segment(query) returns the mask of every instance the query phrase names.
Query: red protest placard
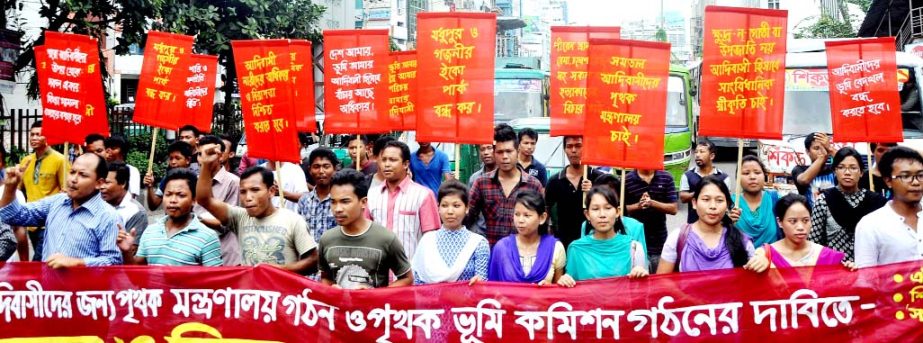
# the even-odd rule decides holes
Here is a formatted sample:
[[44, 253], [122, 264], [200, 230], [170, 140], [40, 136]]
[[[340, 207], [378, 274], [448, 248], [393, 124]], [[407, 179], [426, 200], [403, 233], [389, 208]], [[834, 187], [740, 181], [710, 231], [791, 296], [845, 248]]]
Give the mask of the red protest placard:
[[782, 131], [785, 85], [785, 68], [787, 11], [762, 9], [712, 6], [707, 6], [705, 12], [705, 30], [702, 71], [701, 106], [699, 133], [704, 136], [719, 136], [723, 137], [781, 139]]
[[177, 129], [182, 126], [189, 123], [186, 113], [185, 98], [184, 94], [188, 84], [182, 81], [187, 79], [194, 40], [192, 36], [154, 31], [148, 31], [141, 73], [139, 77], [133, 121], [142, 124], [167, 129]]
[[826, 42], [826, 54], [828, 62], [831, 112], [834, 139], [839, 142], [898, 142], [903, 140], [903, 134], [900, 97], [897, 85], [902, 85], [897, 80], [897, 70], [894, 36], [881, 38], [832, 41]]
[[40, 93], [43, 109], [43, 132], [49, 144], [71, 143], [82, 144], [86, 135], [96, 133], [109, 136], [109, 126], [100, 69], [98, 43], [95, 39], [88, 36], [45, 31], [45, 46], [36, 49], [36, 62]]
[[418, 74], [428, 76], [418, 82], [418, 95], [417, 140], [427, 142], [449, 142], [469, 144], [488, 144], [493, 142], [494, 96], [494, 66], [496, 27], [496, 17], [495, 13], [432, 12], [418, 13]]
[[218, 63], [218, 56], [191, 54], [189, 58], [188, 76], [186, 80], [186, 90], [184, 91], [185, 103], [184, 101], [183, 121], [194, 126], [200, 130], [207, 133], [211, 132], [211, 128], [213, 119], [214, 105], [215, 87]]
[[295, 116], [295, 125], [298, 132], [313, 132], [317, 131], [315, 115], [315, 103], [314, 94], [312, 46], [310, 41], [304, 40], [291, 40], [290, 43], [292, 69], [293, 96]]
[[668, 43], [613, 39], [590, 39], [587, 88], [588, 92], [588, 109], [583, 136], [584, 145], [593, 148], [583, 150], [582, 161], [587, 164], [658, 170], [663, 168], [663, 159], [667, 79], [669, 75], [670, 47]]
[[417, 55], [416, 51], [391, 52], [391, 61], [388, 67], [388, 86], [390, 96], [388, 100], [390, 121], [392, 130], [403, 131], [416, 130], [417, 75]]
[[273, 40], [231, 41], [237, 75], [248, 146], [248, 156], [256, 158], [263, 158], [274, 161], [299, 163], [300, 159], [299, 144], [294, 124], [295, 118], [293, 109], [291, 60], [289, 50], [289, 41], [281, 39]]
[[589, 61], [589, 40], [593, 38], [614, 39], [620, 38], [620, 27], [588, 27], [566, 26], [551, 26], [551, 33], [552, 37], [550, 94], [550, 136], [583, 135], [587, 100], [587, 68]]
[[388, 29], [378, 30], [324, 30], [325, 66], [325, 80], [324, 84], [325, 114], [324, 128], [326, 133], [337, 134], [358, 134], [390, 132], [387, 101], [388, 97], [387, 66], [389, 59], [389, 47]]

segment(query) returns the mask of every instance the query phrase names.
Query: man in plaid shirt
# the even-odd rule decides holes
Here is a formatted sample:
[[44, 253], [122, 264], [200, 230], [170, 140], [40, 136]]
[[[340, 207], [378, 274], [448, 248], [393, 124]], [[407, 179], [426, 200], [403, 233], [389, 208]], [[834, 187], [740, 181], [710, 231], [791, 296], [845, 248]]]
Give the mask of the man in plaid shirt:
[[501, 124], [495, 128], [494, 139], [494, 160], [498, 167], [495, 171], [483, 175], [474, 182], [469, 193], [469, 209], [465, 219], [466, 226], [471, 227], [477, 220], [479, 214], [483, 214], [486, 225], [486, 237], [491, 246], [501, 239], [516, 231], [513, 222], [513, 209], [515, 205], [516, 194], [521, 190], [525, 189], [534, 190], [542, 194], [544, 188], [538, 179], [523, 172], [518, 166], [518, 141], [516, 132], [509, 125]]

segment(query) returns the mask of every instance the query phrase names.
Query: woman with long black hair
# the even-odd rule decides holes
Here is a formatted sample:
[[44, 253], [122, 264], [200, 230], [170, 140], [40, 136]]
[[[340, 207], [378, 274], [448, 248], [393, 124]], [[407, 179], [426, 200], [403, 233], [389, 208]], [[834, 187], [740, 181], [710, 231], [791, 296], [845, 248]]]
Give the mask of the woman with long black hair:
[[769, 259], [764, 255], [754, 255], [754, 248], [750, 239], [736, 228], [728, 214], [731, 196], [725, 182], [709, 175], [701, 180], [694, 191], [692, 204], [698, 215], [699, 219], [693, 223], [684, 225], [681, 229], [669, 235], [664, 246], [657, 272], [659, 274], [734, 268], [740, 267], [756, 272], [762, 272], [769, 268]]

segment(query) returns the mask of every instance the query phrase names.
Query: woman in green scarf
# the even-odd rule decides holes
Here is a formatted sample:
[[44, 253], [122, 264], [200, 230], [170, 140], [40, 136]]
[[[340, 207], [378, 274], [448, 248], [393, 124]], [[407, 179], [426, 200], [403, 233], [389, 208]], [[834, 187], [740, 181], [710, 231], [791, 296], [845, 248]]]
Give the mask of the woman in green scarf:
[[567, 287], [573, 287], [577, 281], [610, 277], [628, 276], [632, 278], [646, 277], [648, 273], [648, 262], [643, 243], [631, 237], [643, 236], [643, 224], [633, 219], [620, 216], [619, 201], [615, 191], [606, 186], [595, 186], [587, 193], [585, 215], [593, 229], [593, 233], [571, 243], [567, 250], [566, 274], [559, 279], [558, 284]]

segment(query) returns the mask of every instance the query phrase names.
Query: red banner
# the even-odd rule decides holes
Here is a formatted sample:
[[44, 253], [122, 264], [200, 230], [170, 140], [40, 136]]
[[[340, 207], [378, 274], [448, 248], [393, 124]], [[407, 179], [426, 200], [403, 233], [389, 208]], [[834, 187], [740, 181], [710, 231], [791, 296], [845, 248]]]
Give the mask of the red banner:
[[550, 124], [550, 136], [583, 135], [587, 102], [587, 68], [589, 64], [589, 42], [590, 38], [613, 39], [620, 39], [620, 27], [588, 27], [566, 26], [551, 26], [551, 39], [553, 43], [551, 54], [550, 111], [551, 115]]
[[895, 85], [903, 85], [897, 81], [897, 69], [894, 37], [876, 38], [826, 42], [827, 63], [829, 72], [830, 101], [834, 139], [839, 142], [903, 142], [903, 135], [901, 105], [899, 92]]
[[653, 276], [635, 280], [620, 278], [580, 282], [572, 289], [521, 284], [481, 282], [471, 287], [463, 283], [358, 291], [338, 290], [268, 266], [252, 268], [138, 267], [78, 268], [54, 271], [37, 263], [4, 264], [0, 271], [0, 343], [52, 342], [192, 342], [328, 342], [415, 341], [486, 342], [618, 340], [638, 341], [665, 340], [716, 342], [814, 341], [820, 336], [825, 341], [921, 342], [923, 331], [923, 262], [909, 262], [850, 272], [839, 266], [775, 270], [759, 275], [740, 269]]
[[288, 39], [231, 41], [237, 75], [248, 146], [248, 156], [255, 158], [263, 158], [273, 161], [281, 161], [297, 163], [300, 161], [300, 147], [295, 126], [295, 112], [293, 108], [291, 60]]
[[392, 130], [401, 131], [411, 131], [416, 129], [417, 77], [417, 55], [416, 51], [391, 52], [391, 61], [388, 68], [388, 81], [390, 96], [388, 101], [389, 109], [389, 116]]
[[187, 83], [183, 82], [189, 75], [190, 57], [194, 41], [192, 36], [154, 31], [148, 31], [141, 73], [139, 77], [133, 118], [134, 122], [160, 128], [173, 130], [190, 123], [186, 114], [185, 98], [184, 93], [187, 88]]
[[765, 139], [781, 139], [784, 107], [787, 11], [763, 9], [709, 6], [705, 10], [705, 33], [702, 69], [701, 107], [699, 134], [706, 136]]
[[494, 98], [494, 60], [496, 45], [496, 13], [429, 12], [418, 14], [418, 58], [419, 74], [428, 76], [418, 84], [418, 94], [425, 95], [418, 98], [417, 140], [427, 142], [446, 142], [470, 144], [489, 144], [493, 142]]
[[213, 118], [215, 89], [218, 65], [218, 56], [192, 54], [189, 58], [190, 63], [186, 85], [186, 89], [184, 93], [185, 99], [185, 108], [182, 115], [183, 121], [194, 126], [200, 130], [207, 133], [211, 132]]
[[593, 148], [583, 150], [582, 161], [587, 164], [613, 166], [637, 169], [663, 169], [663, 159], [667, 85], [670, 63], [670, 43], [612, 39], [590, 39], [588, 77], [588, 114], [585, 120], [584, 145]]
[[91, 133], [97, 133], [108, 136], [109, 128], [106, 104], [100, 70], [99, 52], [97, 40], [88, 36], [45, 31], [45, 46], [35, 49], [38, 80], [43, 111], [43, 134], [51, 145], [64, 143], [83, 144], [85, 136]]
[[311, 42], [306, 40], [291, 40], [290, 45], [292, 69], [293, 96], [294, 104], [296, 129], [300, 132], [313, 132], [317, 131], [315, 112], [313, 65], [313, 55]]
[[388, 96], [387, 70], [389, 61], [389, 38], [387, 29], [379, 29], [373, 30], [324, 30], [325, 66], [325, 81], [324, 85], [325, 113], [324, 127], [325, 133], [336, 134], [357, 134], [380, 133], [390, 131], [387, 100]]

